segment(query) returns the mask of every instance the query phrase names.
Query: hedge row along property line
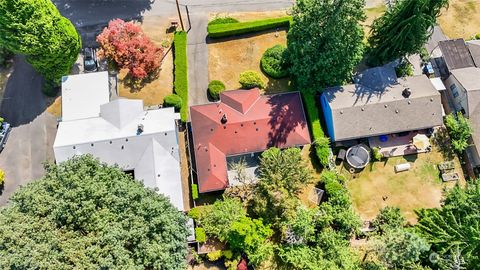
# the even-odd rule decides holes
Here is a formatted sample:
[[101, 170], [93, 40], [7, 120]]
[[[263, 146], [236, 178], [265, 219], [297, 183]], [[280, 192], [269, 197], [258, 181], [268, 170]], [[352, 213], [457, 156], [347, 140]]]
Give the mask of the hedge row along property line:
[[315, 94], [310, 94], [304, 93], [303, 95], [304, 105], [306, 109], [306, 112], [313, 138], [314, 142], [315, 152], [320, 162], [323, 166], [327, 166], [329, 161], [330, 150], [329, 145], [329, 138], [325, 134], [322, 128], [320, 121], [318, 109], [316, 103]]
[[188, 75], [187, 50], [187, 33], [182, 31], [178, 32], [175, 32], [174, 37], [174, 86], [176, 94], [181, 97], [182, 101], [182, 105], [180, 110], [181, 120], [184, 122], [186, 122], [188, 118]]
[[286, 16], [284, 17], [267, 19], [244, 22], [234, 23], [214, 24], [208, 25], [207, 29], [209, 37], [214, 38], [227, 37], [242, 34], [256, 32], [270, 29], [278, 27], [289, 27], [292, 20], [292, 16]]

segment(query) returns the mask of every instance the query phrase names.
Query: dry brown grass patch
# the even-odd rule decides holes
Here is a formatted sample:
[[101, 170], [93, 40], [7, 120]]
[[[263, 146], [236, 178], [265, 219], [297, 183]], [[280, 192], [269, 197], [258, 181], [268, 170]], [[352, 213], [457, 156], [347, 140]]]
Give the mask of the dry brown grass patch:
[[441, 16], [439, 17], [438, 21], [443, 31], [447, 37], [452, 38], [460, 38], [469, 39], [476, 34], [480, 33], [480, 0], [450, 0], [449, 7], [448, 9], [443, 11]]

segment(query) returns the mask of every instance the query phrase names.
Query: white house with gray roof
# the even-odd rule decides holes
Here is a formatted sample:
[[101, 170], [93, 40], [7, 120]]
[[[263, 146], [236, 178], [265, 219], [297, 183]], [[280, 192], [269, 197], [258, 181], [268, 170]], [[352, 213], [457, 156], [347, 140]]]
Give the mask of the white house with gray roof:
[[328, 132], [332, 141], [337, 142], [390, 134], [433, 128], [443, 124], [443, 113], [440, 94], [428, 77], [422, 75], [397, 79], [393, 67], [386, 67], [386, 71], [377, 68], [366, 72], [371, 74], [357, 76], [355, 80], [356, 83], [342, 86], [329, 88], [324, 91], [321, 97], [321, 102]]
[[[70, 93], [66, 95], [77, 97], [64, 104], [67, 114], [59, 124], [54, 146], [54, 151], [56, 162], [61, 162], [78, 155], [89, 154], [110, 165], [118, 165], [122, 170], [133, 173], [135, 179], [142, 181], [146, 187], [154, 189], [159, 193], [165, 195], [178, 210], [185, 211], [180, 168], [180, 159], [176, 121], [180, 118], [173, 108], [169, 108], [150, 110], [144, 110], [143, 101], [130, 99], [103, 100], [103, 95], [108, 94], [108, 77], [98, 76], [98, 84], [104, 86], [90, 93], [91, 98], [86, 98], [79, 93]], [[62, 94], [73, 89], [84, 91], [80, 77], [86, 76], [82, 74], [75, 78], [79, 85], [72, 88], [62, 88]], [[99, 108], [85, 104], [94, 102]], [[90, 83], [83, 86], [90, 87]], [[88, 113], [82, 112], [86, 108]], [[101, 95], [102, 99], [96, 97]]]

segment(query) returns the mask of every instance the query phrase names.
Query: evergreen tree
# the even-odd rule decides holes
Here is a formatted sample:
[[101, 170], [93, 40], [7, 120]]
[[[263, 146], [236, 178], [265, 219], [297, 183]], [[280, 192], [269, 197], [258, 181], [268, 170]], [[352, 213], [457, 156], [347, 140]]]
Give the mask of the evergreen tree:
[[287, 36], [287, 57], [290, 64], [290, 71], [297, 88], [302, 91], [313, 93], [327, 86], [336, 86], [350, 80], [354, 68], [363, 57], [363, 42], [364, 33], [360, 22], [365, 19], [364, 9], [364, 0], [298, 0], [293, 9], [293, 23]]
[[61, 15], [53, 3], [49, 0], [0, 0], [0, 47], [3, 47], [15, 53], [25, 55], [28, 62], [45, 78], [47, 83], [51, 85], [59, 83], [62, 76], [69, 74], [71, 68], [78, 56], [81, 46], [81, 39], [71, 22]]
[[384, 15], [378, 18], [372, 23], [371, 34], [368, 40], [370, 48], [368, 61], [370, 65], [380, 65], [420, 51], [431, 35], [437, 19], [442, 9], [448, 6], [448, 0], [398, 0], [394, 6], [386, 11]]

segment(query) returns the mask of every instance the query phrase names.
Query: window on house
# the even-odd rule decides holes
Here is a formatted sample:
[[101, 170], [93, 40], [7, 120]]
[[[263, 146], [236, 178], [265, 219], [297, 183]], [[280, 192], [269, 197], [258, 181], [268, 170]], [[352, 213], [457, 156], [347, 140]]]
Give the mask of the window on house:
[[454, 98], [457, 98], [459, 95], [459, 93], [456, 85], [454, 84], [453, 83], [450, 87], [450, 89]]

